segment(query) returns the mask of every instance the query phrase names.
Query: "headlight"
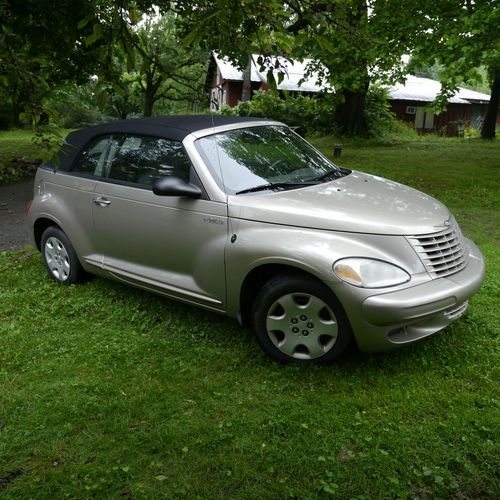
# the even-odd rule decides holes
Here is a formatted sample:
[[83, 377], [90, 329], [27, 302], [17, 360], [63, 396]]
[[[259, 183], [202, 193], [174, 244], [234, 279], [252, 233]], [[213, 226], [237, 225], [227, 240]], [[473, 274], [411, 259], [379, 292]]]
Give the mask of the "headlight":
[[355, 286], [367, 288], [378, 288], [398, 285], [406, 282], [410, 280], [410, 275], [402, 269], [389, 263], [377, 260], [365, 258], [345, 258], [336, 262], [333, 267], [336, 276], [342, 280]]

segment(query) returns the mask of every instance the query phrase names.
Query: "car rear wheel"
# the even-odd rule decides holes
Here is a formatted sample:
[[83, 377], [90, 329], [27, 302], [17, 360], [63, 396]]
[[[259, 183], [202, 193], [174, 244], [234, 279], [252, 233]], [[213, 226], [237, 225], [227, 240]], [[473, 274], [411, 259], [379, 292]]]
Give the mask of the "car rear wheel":
[[50, 277], [60, 283], [69, 285], [83, 281], [85, 277], [85, 273], [79, 261], [75, 251], [68, 238], [64, 232], [58, 228], [53, 226], [46, 229], [42, 235], [41, 244], [42, 256]]
[[292, 273], [275, 276], [264, 285], [257, 295], [252, 308], [252, 326], [261, 347], [270, 357], [283, 363], [331, 363], [342, 355], [350, 345], [353, 338], [350, 326], [342, 307], [332, 292], [320, 282], [306, 276]]

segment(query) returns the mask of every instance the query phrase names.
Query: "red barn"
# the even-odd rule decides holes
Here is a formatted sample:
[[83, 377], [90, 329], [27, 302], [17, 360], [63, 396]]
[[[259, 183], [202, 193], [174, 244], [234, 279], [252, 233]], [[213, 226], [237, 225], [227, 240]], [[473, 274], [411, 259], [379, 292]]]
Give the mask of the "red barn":
[[[429, 105], [433, 102], [441, 89], [441, 84], [434, 80], [408, 75], [404, 84], [397, 84], [388, 88], [391, 108], [397, 119], [407, 122], [421, 132], [435, 132], [450, 136], [460, 135], [466, 127], [480, 128], [485, 115], [490, 96], [479, 92], [461, 88], [450, 99], [446, 110], [439, 114], [434, 114]], [[212, 53], [207, 78], [207, 86], [210, 92], [210, 106], [213, 111], [219, 110], [223, 104], [234, 106], [242, 100], [243, 84], [243, 72], [226, 59]], [[314, 74], [304, 77], [306, 67], [312, 60], [299, 62], [279, 58], [281, 64], [286, 67], [286, 73], [282, 82], [277, 85], [279, 90], [312, 94], [327, 91], [334, 91], [330, 86], [320, 85], [318, 75]], [[251, 83], [250, 96], [258, 89], [267, 90], [266, 71], [262, 72], [256, 62], [259, 55], [252, 55], [250, 77]], [[500, 124], [500, 113], [497, 113], [497, 123]]]
[[[389, 88], [391, 108], [397, 119], [410, 123], [420, 132], [436, 132], [451, 136], [459, 134], [466, 127], [481, 128], [490, 97], [489, 95], [466, 89], [460, 88], [448, 101], [447, 109], [440, 114], [436, 114], [429, 108], [429, 104], [434, 101], [441, 89], [441, 83], [434, 80], [408, 75], [404, 84], [397, 84]], [[497, 123], [500, 123], [500, 115], [497, 115]]]
[[[243, 72], [227, 60], [213, 53], [210, 59], [206, 84], [210, 92], [210, 106], [213, 111], [219, 110], [223, 104], [234, 106], [242, 100], [243, 86]], [[291, 61], [279, 56], [279, 63], [285, 70], [285, 76], [282, 82], [277, 84], [278, 90], [305, 93], [318, 93], [326, 90], [330, 87], [323, 85], [318, 85], [316, 74], [304, 77], [306, 66], [312, 61], [307, 59], [302, 62]], [[250, 75], [251, 85], [251, 95], [257, 90], [268, 90], [266, 71], [262, 72], [257, 62], [258, 55], [254, 53], [251, 57], [251, 71]]]

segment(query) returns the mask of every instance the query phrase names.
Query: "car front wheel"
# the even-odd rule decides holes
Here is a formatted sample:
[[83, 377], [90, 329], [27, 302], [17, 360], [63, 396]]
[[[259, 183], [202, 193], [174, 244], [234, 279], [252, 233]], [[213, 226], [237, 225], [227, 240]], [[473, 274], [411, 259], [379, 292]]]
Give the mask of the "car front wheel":
[[283, 363], [317, 363], [322, 364], [331, 363], [342, 355], [350, 345], [353, 338], [350, 326], [342, 307], [332, 292], [320, 282], [303, 275], [291, 273], [273, 277], [260, 289], [252, 308], [252, 326], [261, 347], [270, 357]]
[[42, 256], [50, 277], [60, 283], [69, 285], [83, 281], [85, 276], [85, 272], [81, 266], [75, 251], [68, 238], [64, 232], [58, 228], [53, 226], [46, 229], [42, 235], [41, 244]]

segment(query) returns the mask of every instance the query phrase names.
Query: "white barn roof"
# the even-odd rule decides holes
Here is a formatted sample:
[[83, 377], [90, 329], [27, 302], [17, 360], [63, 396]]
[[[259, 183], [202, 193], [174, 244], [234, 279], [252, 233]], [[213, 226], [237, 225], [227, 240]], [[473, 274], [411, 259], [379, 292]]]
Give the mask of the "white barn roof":
[[[431, 79], [418, 77], [411, 75], [407, 75], [405, 83], [399, 83], [388, 88], [390, 98], [396, 100], [409, 100], [429, 102], [433, 102], [441, 90], [441, 83]], [[459, 88], [452, 98], [447, 102], [466, 104], [478, 102], [489, 102], [490, 96], [486, 94], [462, 88]]]
[[[240, 70], [230, 62], [227, 58], [223, 58], [219, 56], [215, 53], [212, 54], [214, 58], [221, 75], [224, 80], [243, 81], [243, 71]], [[255, 64], [252, 64], [251, 69], [251, 81], [256, 82], [261, 82], [261, 80]]]
[[[318, 76], [315, 72], [310, 77], [304, 78], [306, 66], [313, 60], [307, 59], [301, 62], [297, 61], [291, 61], [283, 57], [278, 57], [279, 63], [285, 70], [285, 76], [282, 82], [277, 84], [277, 89], [282, 90], [308, 92], [312, 92], [316, 93], [324, 90], [330, 86], [317, 84]], [[243, 81], [243, 72], [236, 67], [227, 59], [221, 57], [214, 53], [213, 55], [220, 72], [222, 78], [226, 80]], [[267, 82], [266, 71], [260, 71], [259, 65], [257, 64], [258, 54], [253, 54], [251, 68], [251, 81], [256, 82]], [[276, 81], [278, 83], [278, 71], [273, 71]], [[299, 84], [300, 80], [305, 78], [303, 82]]]
[[[441, 90], [441, 83], [431, 79], [408, 75], [404, 83], [399, 83], [387, 88], [391, 99], [430, 102], [434, 101]], [[314, 73], [299, 85], [300, 80], [304, 78], [306, 67], [312, 60], [307, 58], [302, 61], [291, 61], [282, 57], [278, 57], [280, 64], [287, 70], [283, 82], [276, 84], [279, 90], [310, 92], [318, 92], [332, 88], [327, 84], [318, 84], [318, 74]], [[462, 88], [459, 88], [449, 102], [465, 104], [476, 103], [487, 103], [490, 99], [490, 95]], [[243, 81], [243, 72], [231, 63], [227, 58], [223, 58], [213, 53], [214, 58], [220, 72], [221, 77], [226, 80]], [[266, 71], [261, 72], [257, 61], [259, 54], [252, 54], [251, 81], [256, 82], [267, 82]], [[277, 83], [278, 81], [278, 71], [273, 72]]]

